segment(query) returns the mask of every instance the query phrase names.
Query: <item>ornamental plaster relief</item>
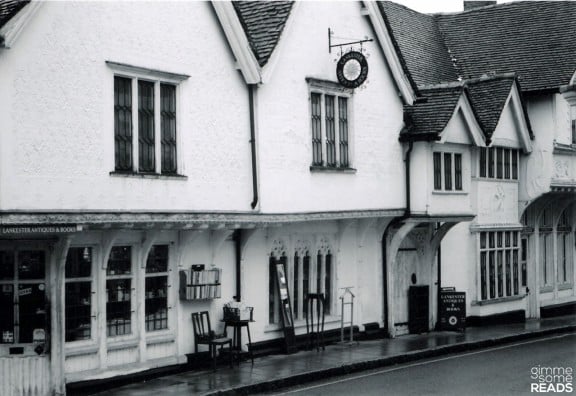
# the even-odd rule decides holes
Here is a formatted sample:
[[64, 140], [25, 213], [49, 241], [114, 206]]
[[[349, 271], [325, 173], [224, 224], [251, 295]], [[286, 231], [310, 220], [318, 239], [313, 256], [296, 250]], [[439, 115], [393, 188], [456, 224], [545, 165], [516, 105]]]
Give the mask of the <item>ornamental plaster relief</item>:
[[525, 180], [526, 180], [525, 187], [528, 199], [533, 199], [540, 195], [548, 189], [550, 182], [550, 175], [547, 171], [547, 169], [552, 169], [551, 158], [551, 154], [548, 150], [542, 149], [538, 149], [533, 152], [528, 159]]
[[569, 161], [566, 159], [555, 159], [554, 164], [554, 172], [553, 177], [555, 178], [566, 179], [571, 178], [572, 174], [571, 176]]
[[514, 223], [518, 222], [517, 215], [518, 211], [517, 207], [518, 203], [518, 188], [516, 183], [508, 183], [484, 182], [479, 190], [479, 207], [477, 221], [481, 224], [492, 223], [490, 224], [501, 223]]

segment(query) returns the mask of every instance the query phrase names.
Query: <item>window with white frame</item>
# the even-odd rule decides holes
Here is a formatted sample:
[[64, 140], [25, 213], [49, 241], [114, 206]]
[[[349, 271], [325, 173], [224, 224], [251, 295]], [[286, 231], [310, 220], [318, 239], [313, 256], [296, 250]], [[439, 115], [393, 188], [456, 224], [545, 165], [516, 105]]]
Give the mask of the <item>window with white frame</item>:
[[154, 331], [168, 328], [168, 269], [169, 245], [153, 245], [149, 252], [146, 264], [145, 287], [145, 323], [146, 331]]
[[330, 315], [334, 290], [333, 280], [335, 264], [331, 248], [324, 247], [316, 251], [316, 255], [311, 255], [309, 249], [302, 250], [298, 249], [294, 254], [289, 256], [284, 251], [281, 255], [271, 253], [269, 263], [269, 323], [279, 323], [280, 317], [280, 308], [276, 277], [276, 264], [281, 263], [285, 265], [288, 276], [289, 296], [291, 300], [293, 315], [295, 320], [305, 320], [307, 311], [306, 298], [309, 293], [320, 293], [324, 295], [325, 301], [325, 314]]
[[439, 191], [462, 191], [463, 189], [462, 153], [444, 152], [433, 152], [433, 159], [434, 185], [434, 190]]
[[308, 78], [310, 89], [310, 104], [312, 147], [312, 168], [326, 168], [343, 169], [350, 168], [350, 115], [352, 90], [344, 88], [336, 83]]
[[178, 174], [177, 103], [177, 85], [188, 76], [169, 73], [125, 65], [112, 62], [106, 62], [115, 72], [114, 81], [114, 127], [115, 171], [120, 172], [174, 175]]
[[573, 264], [574, 254], [573, 256], [574, 237], [570, 220], [572, 215], [570, 208], [564, 210], [559, 220], [557, 228], [557, 284], [569, 284], [573, 283]]
[[541, 289], [545, 290], [553, 288], [554, 284], [554, 248], [553, 217], [551, 211], [547, 210], [544, 210], [540, 217], [539, 230], [539, 253], [540, 275], [540, 285]]
[[482, 178], [506, 180], [518, 180], [519, 151], [520, 150], [500, 147], [480, 147], [478, 156], [479, 160], [478, 176]]
[[48, 314], [49, 310], [46, 296], [47, 252], [40, 249], [22, 249], [2, 248], [0, 254], [0, 344], [24, 344], [33, 342], [35, 331], [42, 330], [45, 335], [49, 328]]
[[484, 231], [479, 233], [480, 293], [481, 300], [489, 300], [507, 297], [515, 296], [520, 294], [520, 285], [523, 284], [519, 267], [520, 250], [519, 243], [519, 231]]
[[92, 283], [93, 279], [92, 274], [93, 253], [91, 247], [71, 247], [68, 252], [65, 265], [65, 341], [68, 342], [91, 339], [92, 335], [92, 297], [93, 293], [92, 288]]
[[132, 295], [133, 281], [132, 258], [132, 250], [131, 246], [114, 246], [111, 250], [106, 271], [106, 313], [107, 333], [108, 337], [132, 334]]
[[576, 145], [576, 105], [571, 105], [570, 108], [571, 117], [570, 117], [571, 137], [571, 141], [572, 145]]

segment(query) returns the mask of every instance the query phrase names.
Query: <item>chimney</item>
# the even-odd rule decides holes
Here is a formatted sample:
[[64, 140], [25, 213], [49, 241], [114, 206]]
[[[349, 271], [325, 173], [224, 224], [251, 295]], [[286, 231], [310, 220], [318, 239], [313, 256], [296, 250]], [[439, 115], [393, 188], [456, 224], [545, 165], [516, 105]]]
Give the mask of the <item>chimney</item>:
[[464, 3], [464, 11], [466, 11], [470, 10], [487, 6], [496, 5], [498, 1], [492, 1], [472, 0], [466, 0], [462, 3]]

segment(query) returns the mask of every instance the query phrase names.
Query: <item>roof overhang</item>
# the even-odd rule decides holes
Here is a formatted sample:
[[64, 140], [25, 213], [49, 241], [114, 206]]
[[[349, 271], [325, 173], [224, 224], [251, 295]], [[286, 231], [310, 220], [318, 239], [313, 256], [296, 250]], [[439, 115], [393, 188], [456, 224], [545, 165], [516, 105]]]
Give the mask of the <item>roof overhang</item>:
[[414, 214], [410, 215], [410, 217], [405, 219], [404, 222], [409, 223], [450, 223], [465, 222], [472, 221], [477, 215], [470, 213], [461, 213], [459, 214], [436, 214], [432, 215], [424, 214], [420, 215], [418, 214]]
[[0, 48], [6, 48], [8, 49], [12, 47], [21, 33], [42, 5], [43, 5], [44, 1], [35, 1], [33, 0], [25, 6], [11, 19], [0, 29]]
[[154, 229], [175, 230], [198, 229], [231, 229], [273, 227], [285, 224], [316, 221], [353, 220], [372, 218], [388, 218], [399, 217], [404, 213], [404, 209], [368, 209], [360, 210], [321, 212], [277, 213], [218, 212], [155, 212], [135, 211], [131, 212], [113, 211], [46, 211], [40, 212], [18, 211], [10, 211], [0, 212], [0, 227], [11, 226], [45, 225], [72, 226], [84, 229], [105, 229], [118, 228], [139, 230]]
[[222, 1], [214, 0], [211, 2], [232, 51], [237, 61], [237, 66], [241, 72], [247, 84], [257, 84], [262, 82], [262, 70], [250, 46], [250, 44], [234, 8], [230, 1]]
[[393, 77], [397, 85], [401, 95], [407, 105], [412, 105], [416, 99], [416, 94], [408, 77], [404, 71], [401, 61], [396, 51], [389, 32], [378, 7], [378, 3], [374, 1], [364, 1], [365, 13], [371, 22], [374, 30], [378, 39]]

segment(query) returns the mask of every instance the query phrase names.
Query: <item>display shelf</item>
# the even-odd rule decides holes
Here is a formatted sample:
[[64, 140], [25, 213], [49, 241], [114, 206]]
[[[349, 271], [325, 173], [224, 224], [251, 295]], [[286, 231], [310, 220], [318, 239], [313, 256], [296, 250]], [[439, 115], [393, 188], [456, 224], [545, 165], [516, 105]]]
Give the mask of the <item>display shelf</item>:
[[221, 296], [221, 286], [220, 282], [221, 276], [221, 269], [215, 268], [205, 270], [203, 265], [194, 265], [188, 270], [182, 270], [179, 272], [180, 280], [180, 286], [179, 291], [181, 300], [202, 300], [220, 298]]

